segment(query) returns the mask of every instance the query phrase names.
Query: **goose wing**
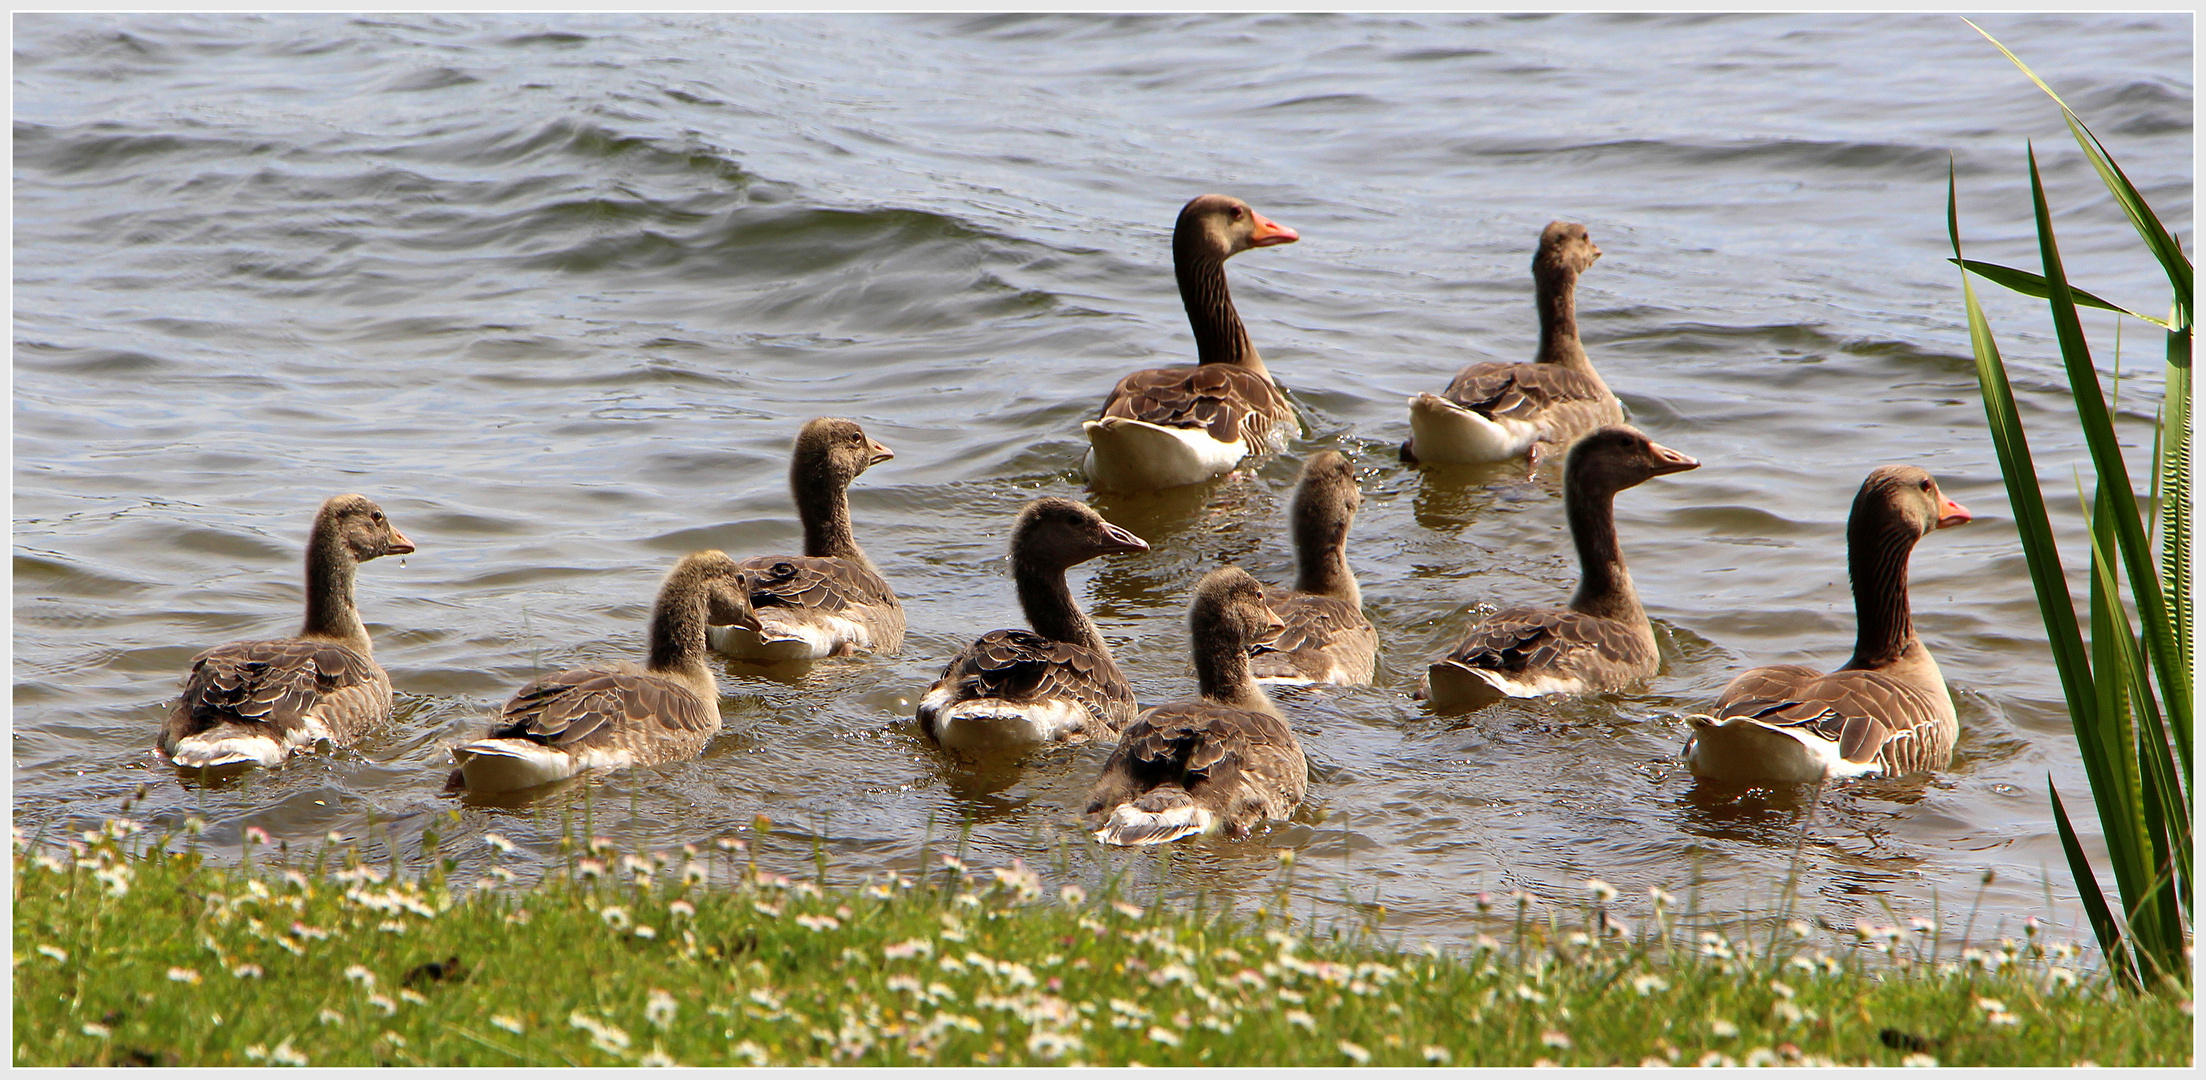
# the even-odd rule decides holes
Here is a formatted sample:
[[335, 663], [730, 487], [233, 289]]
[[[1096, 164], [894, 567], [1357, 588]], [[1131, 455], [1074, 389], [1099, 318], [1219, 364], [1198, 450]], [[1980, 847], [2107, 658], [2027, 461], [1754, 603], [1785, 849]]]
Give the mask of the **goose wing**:
[[1291, 812], [1307, 788], [1307, 763], [1295, 735], [1278, 716], [1195, 699], [1151, 709], [1126, 728], [1091, 799], [1090, 814], [1130, 801], [1153, 788], [1168, 785], [1184, 788], [1196, 803], [1231, 822], [1246, 823]]
[[1340, 670], [1353, 677], [1360, 671], [1360, 681], [1369, 678], [1377, 643], [1375, 631], [1358, 605], [1337, 597], [1266, 588], [1265, 602], [1287, 628], [1274, 640], [1262, 646], [1252, 660], [1252, 671], [1258, 678], [1308, 678], [1323, 682]]
[[1268, 441], [1273, 428], [1284, 422], [1292, 413], [1282, 394], [1269, 380], [1249, 370], [1229, 364], [1215, 363], [1184, 367], [1143, 370], [1128, 375], [1117, 384], [1099, 416], [1120, 417], [1168, 427], [1205, 429], [1214, 440], [1230, 443], [1247, 438], [1252, 445]]
[[285, 736], [320, 724], [332, 739], [345, 743], [388, 714], [390, 701], [387, 678], [372, 658], [344, 645], [310, 639], [226, 643], [194, 657], [177, 711], [191, 735], [226, 721], [266, 724]]
[[642, 672], [601, 669], [578, 669], [545, 676], [525, 685], [507, 702], [487, 738], [519, 738], [565, 751], [633, 745], [649, 738], [653, 731], [691, 733], [716, 731], [719, 723], [716, 711], [697, 699], [694, 693], [671, 680]]
[[1623, 622], [1568, 610], [1516, 608], [1501, 611], [1476, 627], [1443, 661], [1491, 671], [1519, 680], [1541, 676], [1577, 676], [1585, 679], [1589, 689], [1602, 689], [1596, 682], [1612, 682], [1653, 669], [1655, 658], [1648, 645]]
[[1535, 420], [1542, 412], [1565, 402], [1602, 401], [1610, 395], [1597, 378], [1560, 364], [1486, 362], [1463, 367], [1443, 395], [1460, 406], [1493, 419]]
[[945, 666], [941, 681], [956, 684], [956, 699], [995, 698], [1016, 702], [1035, 702], [1054, 699], [1075, 701], [1110, 730], [1113, 712], [1129, 712], [1134, 698], [1122, 675], [1108, 658], [1081, 644], [1056, 641], [1024, 629], [1005, 629], [989, 632]]
[[1831, 745], [1842, 759], [1857, 764], [1880, 763], [1886, 772], [1897, 774], [1935, 770], [1949, 764], [1955, 735], [1950, 719], [1950, 703], [1941, 703], [1922, 688], [1875, 670], [1843, 670], [1826, 674], [1801, 665], [1776, 665], [1743, 672], [1725, 689], [1715, 712], [1719, 719], [1742, 717]]
[[896, 603], [894, 592], [878, 574], [860, 562], [839, 558], [795, 556], [784, 557], [764, 556], [744, 560], [740, 565], [749, 577], [754, 610], [775, 607], [830, 613], [867, 605]]

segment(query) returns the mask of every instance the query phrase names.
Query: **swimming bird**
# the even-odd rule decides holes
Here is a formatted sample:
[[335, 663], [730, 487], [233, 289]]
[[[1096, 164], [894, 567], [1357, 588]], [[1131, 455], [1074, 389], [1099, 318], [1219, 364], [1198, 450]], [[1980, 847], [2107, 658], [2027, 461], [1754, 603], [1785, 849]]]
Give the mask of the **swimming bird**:
[[1851, 659], [1828, 675], [1798, 664], [1770, 665], [1741, 673], [1726, 687], [1712, 713], [1689, 716], [1693, 731], [1684, 753], [1694, 775], [1741, 780], [1808, 781], [1883, 773], [1902, 774], [1940, 770], [1949, 766], [1958, 733], [1957, 714], [1938, 665], [1914, 630], [1906, 575], [1912, 550], [1926, 533], [1971, 521], [1968, 510], [1944, 496], [1929, 472], [1914, 466], [1882, 466], [1870, 472], [1854, 498], [1847, 527], [1848, 563], [1857, 616], [1857, 643]]
[[647, 662], [581, 667], [543, 676], [524, 685], [507, 701], [485, 735], [451, 750], [456, 765], [446, 789], [490, 793], [526, 789], [592, 771], [694, 759], [721, 726], [718, 690], [704, 640], [708, 618], [756, 630], [745, 573], [721, 551], [703, 551], [684, 556], [661, 582], [650, 618]]
[[305, 555], [305, 620], [297, 636], [276, 640], [233, 642], [194, 656], [181, 693], [158, 737], [156, 755], [177, 767], [195, 769], [251, 764], [272, 765], [320, 741], [346, 747], [390, 718], [393, 691], [387, 673], [374, 659], [372, 643], [353, 603], [357, 564], [387, 555], [404, 555], [417, 550], [373, 501], [355, 493], [327, 498], [316, 515]]
[[1287, 628], [1275, 642], [1253, 656], [1252, 670], [1258, 682], [1281, 683], [1367, 684], [1372, 680], [1378, 634], [1362, 612], [1359, 587], [1345, 555], [1346, 537], [1361, 501], [1353, 467], [1340, 453], [1328, 450], [1312, 456], [1306, 463], [1289, 512], [1298, 566], [1294, 589], [1265, 586], [1265, 601]]
[[1092, 487], [1108, 491], [1154, 490], [1201, 482], [1231, 471], [1245, 456], [1279, 450], [1301, 428], [1292, 408], [1274, 382], [1238, 314], [1227, 285], [1223, 262], [1240, 251], [1295, 242], [1299, 234], [1264, 217], [1238, 198], [1210, 193], [1189, 201], [1178, 215], [1173, 240], [1175, 274], [1197, 345], [1198, 365], [1137, 371], [1120, 380], [1097, 418], [1082, 424], [1090, 443], [1083, 465]]
[[1575, 310], [1575, 281], [1602, 254], [1583, 225], [1555, 220], [1543, 231], [1533, 263], [1540, 337], [1533, 363], [1482, 362], [1463, 367], [1442, 395], [1423, 393], [1409, 400], [1412, 437], [1400, 449], [1405, 462], [1437, 464], [1489, 463], [1527, 456], [1532, 465], [1567, 450], [1573, 441], [1599, 426], [1624, 423], [1621, 406], [1592, 365], [1579, 339]]
[[757, 625], [713, 625], [707, 633], [711, 649], [730, 656], [753, 661], [780, 661], [868, 653], [894, 655], [901, 647], [906, 621], [900, 600], [853, 538], [846, 488], [866, 468], [895, 456], [887, 447], [867, 437], [856, 422], [839, 418], [817, 418], [804, 425], [794, 443], [789, 479], [805, 537], [803, 556], [758, 556], [740, 562], [748, 577]]
[[1020, 602], [1032, 630], [1005, 629], [989, 632], [950, 660], [917, 707], [917, 719], [927, 736], [947, 749], [973, 755], [1022, 751], [1053, 742], [1115, 737], [1135, 717], [1136, 700], [1105, 641], [1069, 591], [1065, 575], [1070, 567], [1106, 554], [1146, 551], [1149, 545], [1083, 503], [1050, 496], [1030, 502], [1019, 515], [1010, 540], [1011, 563]]
[[1565, 464], [1564, 495], [1567, 518], [1581, 566], [1581, 579], [1567, 609], [1519, 607], [1501, 610], [1474, 627], [1454, 649], [1428, 666], [1427, 687], [1433, 705], [1446, 708], [1480, 708], [1502, 699], [1615, 691], [1656, 673], [1659, 660], [1653, 632], [1623, 561], [1614, 526], [1614, 495], [1657, 476], [1698, 468], [1699, 461], [1658, 444], [1628, 425], [1609, 425], [1583, 438], [1570, 450]]
[[1308, 765], [1297, 738], [1250, 671], [1250, 651], [1277, 638], [1286, 627], [1264, 603], [1262, 586], [1243, 571], [1229, 567], [1208, 574], [1197, 586], [1189, 623], [1200, 697], [1151, 708], [1125, 730], [1093, 789], [1086, 813], [1102, 821], [1095, 835], [1105, 843], [1126, 846], [1166, 843], [1186, 836], [1219, 831], [1245, 838], [1261, 821], [1289, 816], [1307, 792]]

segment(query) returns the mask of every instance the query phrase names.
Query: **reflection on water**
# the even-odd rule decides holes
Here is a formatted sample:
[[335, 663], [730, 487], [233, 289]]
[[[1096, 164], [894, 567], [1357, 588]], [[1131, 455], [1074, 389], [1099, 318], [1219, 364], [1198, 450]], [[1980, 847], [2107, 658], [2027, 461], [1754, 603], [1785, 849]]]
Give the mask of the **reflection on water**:
[[[562, 837], [664, 849], [740, 836], [773, 872], [939, 871], [939, 854], [1206, 903], [1374, 911], [1413, 939], [1459, 940], [1474, 932], [1466, 896], [1520, 888], [1568, 904], [1595, 875], [1636, 897], [1691, 885], [1709, 909], [1769, 911], [1785, 882], [1832, 925], [1984, 895], [1986, 919], [2076, 915], [2042, 794], [2048, 772], [2076, 806], [2085, 789], [1976, 399], [1943, 228], [1945, 161], [1957, 155], [1964, 222], [1991, 261], [2030, 259], [2023, 139], [2060, 135], [2057, 119], [1974, 34], [1942, 17], [1033, 17], [449, 15], [23, 15], [16, 21], [15, 818], [51, 838], [120, 807], [163, 822], [202, 816], [215, 851], [234, 852], [248, 826], [308, 849], [332, 833], [412, 859], [431, 846], [479, 870], [485, 831], [505, 835], [524, 877], [562, 857]], [[1301, 231], [1301, 242], [1230, 270], [1248, 330], [1303, 415], [1306, 437], [1212, 485], [1092, 501], [1153, 549], [1078, 566], [1069, 576], [1146, 704], [1193, 693], [1185, 614], [1193, 581], [1224, 562], [1291, 581], [1286, 508], [1303, 459], [1329, 447], [1351, 458], [1366, 496], [1349, 547], [1382, 648], [1376, 685], [1278, 693], [1312, 761], [1306, 806], [1247, 842], [1199, 841], [1161, 852], [1100, 850], [1079, 815], [1108, 747], [1054, 749], [1013, 767], [951, 763], [917, 732], [911, 708], [951, 654], [988, 629], [1025, 624], [1002, 564], [1013, 515], [1037, 495], [1082, 496], [1080, 424], [1126, 371], [1192, 360], [1167, 239], [1178, 205], [1204, 190], [1230, 191]], [[447, 746], [479, 732], [513, 689], [550, 670], [640, 657], [651, 595], [672, 558], [708, 546], [739, 556], [796, 549], [785, 462], [796, 426], [820, 414], [853, 416], [898, 454], [852, 487], [855, 531], [907, 607], [903, 655], [720, 670], [724, 729], [700, 759], [496, 801], [446, 795]], [[1621, 542], [1662, 644], [1662, 674], [1631, 693], [1439, 716], [1409, 697], [1427, 663], [1494, 607], [1565, 603], [1578, 573], [1560, 509], [1560, 465], [1413, 470], [1399, 462], [1408, 395], [1441, 388], [1460, 365], [1533, 354], [1527, 257], [1553, 218], [1586, 221], [1607, 254], [1577, 298], [1587, 347], [1639, 428], [1705, 463], [1617, 500]], [[1840, 662], [1853, 636], [1842, 521], [1861, 475], [1895, 459], [1925, 464], [1980, 523], [1916, 551], [1916, 620], [1956, 691], [1964, 731], [1955, 769], [1932, 780], [1722, 793], [1679, 768], [1685, 721], [1749, 664]], [[398, 692], [394, 721], [353, 748], [207, 781], [155, 767], [146, 753], [181, 672], [202, 647], [297, 626], [300, 551], [312, 506], [350, 489], [373, 493], [420, 549], [359, 579], [359, 604]], [[2191, 209], [2190, 25], [2186, 16], [1996, 17], [1989, 27], [2115, 126], [2122, 162], [2182, 235]], [[2163, 286], [2078, 159], [2046, 152], [2072, 274], [2102, 295], [2149, 297]], [[2081, 462], [2035, 305], [1987, 293], [2047, 475]], [[2157, 372], [2126, 365], [2124, 402], [2157, 401]]]

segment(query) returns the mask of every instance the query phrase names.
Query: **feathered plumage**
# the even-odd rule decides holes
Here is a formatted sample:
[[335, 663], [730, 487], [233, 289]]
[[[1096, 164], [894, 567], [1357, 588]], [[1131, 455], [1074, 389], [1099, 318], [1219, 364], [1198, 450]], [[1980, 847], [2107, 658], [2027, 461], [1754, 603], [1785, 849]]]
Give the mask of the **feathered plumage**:
[[1602, 255], [1582, 225], [1557, 220], [1544, 229], [1533, 264], [1541, 337], [1535, 360], [1529, 363], [1481, 362], [1464, 367], [1441, 395], [1421, 394], [1409, 401], [1412, 438], [1401, 446], [1403, 460], [1415, 463], [1454, 464], [1504, 461], [1529, 454], [1533, 463], [1566, 451], [1576, 439], [1600, 426], [1623, 423], [1620, 404], [1591, 364], [1578, 337], [1574, 297], [1577, 277]]
[[1655, 673], [1659, 662], [1653, 632], [1623, 562], [1614, 527], [1614, 495], [1656, 476], [1697, 468], [1699, 462], [1653, 442], [1634, 428], [1615, 424], [1579, 440], [1567, 458], [1564, 483], [1566, 512], [1581, 566], [1581, 582], [1567, 609], [1509, 608], [1475, 626], [1455, 648], [1429, 666], [1426, 691], [1435, 707], [1479, 708], [1504, 698], [1614, 691]]
[[224, 644], [197, 655], [184, 679], [183, 690], [157, 740], [156, 754], [177, 767], [199, 769], [251, 764], [275, 765], [296, 751], [323, 741], [346, 747], [389, 718], [393, 699], [389, 678], [373, 657], [372, 644], [354, 606], [353, 585], [357, 564], [382, 556], [409, 554], [416, 549], [372, 501], [355, 493], [328, 498], [317, 513], [306, 554], [306, 618], [296, 638]]
[[1689, 716], [1694, 732], [1684, 754], [1695, 775], [1740, 780], [1808, 781], [1878, 773], [1899, 774], [1935, 771], [1948, 766], [1958, 734], [1957, 715], [1938, 666], [1913, 629], [1906, 572], [1913, 547], [1927, 532], [1971, 521], [1967, 510], [1944, 496], [1928, 472], [1911, 466], [1885, 466], [1872, 471], [1857, 493], [1848, 522], [1848, 554], [1858, 622], [1856, 651], [1846, 665], [1827, 674], [1799, 664], [1775, 665], [1745, 671], [1727, 686], [1712, 713]]
[[1098, 416], [1082, 426], [1091, 443], [1084, 462], [1091, 486], [1103, 490], [1153, 490], [1200, 482], [1230, 471], [1247, 455], [1277, 451], [1300, 426], [1291, 406], [1272, 380], [1232, 302], [1223, 262], [1243, 250], [1294, 242], [1298, 234], [1263, 217], [1237, 198], [1206, 194], [1190, 201], [1181, 211], [1174, 232], [1174, 269], [1197, 344], [1198, 365], [1137, 371], [1119, 381]]
[[1307, 460], [1290, 511], [1297, 561], [1297, 580], [1292, 590], [1266, 586], [1264, 600], [1287, 628], [1271, 645], [1259, 651], [1252, 661], [1253, 676], [1261, 682], [1363, 684], [1372, 680], [1378, 635], [1361, 610], [1359, 587], [1345, 557], [1346, 538], [1361, 500], [1352, 465], [1338, 452], [1324, 450]]

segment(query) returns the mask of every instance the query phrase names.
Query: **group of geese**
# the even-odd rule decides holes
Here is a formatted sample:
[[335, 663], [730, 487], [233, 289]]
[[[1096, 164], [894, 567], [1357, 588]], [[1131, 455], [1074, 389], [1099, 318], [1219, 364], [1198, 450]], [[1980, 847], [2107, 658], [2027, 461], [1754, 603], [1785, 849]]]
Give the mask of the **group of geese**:
[[[1305, 754], [1264, 683], [1365, 684], [1373, 679], [1378, 633], [1364, 615], [1345, 543], [1361, 497], [1350, 461], [1330, 450], [1307, 459], [1289, 511], [1298, 567], [1293, 588], [1264, 584], [1232, 566], [1206, 574], [1195, 587], [1188, 622], [1200, 695], [1143, 711], [1103, 637], [1069, 591], [1066, 570], [1094, 558], [1147, 550], [1147, 543], [1076, 500], [1048, 496], [1025, 505], [1010, 534], [1010, 563], [1029, 628], [989, 631], [949, 660], [916, 707], [920, 730], [946, 751], [969, 758], [1021, 754], [1052, 743], [1116, 740], [1086, 808], [1102, 841], [1137, 846], [1213, 831], [1236, 836], [1294, 811], [1309, 784]], [[561, 670], [518, 689], [481, 736], [454, 747], [450, 788], [484, 793], [523, 790], [585, 773], [696, 758], [721, 725], [712, 653], [758, 663], [899, 652], [906, 624], [899, 598], [854, 539], [846, 489], [865, 469], [895, 456], [848, 419], [814, 418], [796, 435], [790, 473], [805, 553], [737, 560], [718, 550], [688, 554], [665, 576], [652, 611], [645, 662]], [[1581, 583], [1565, 608], [1509, 607], [1486, 618], [1430, 667], [1417, 693], [1441, 708], [1477, 708], [1503, 699], [1620, 691], [1657, 672], [1657, 644], [1617, 544], [1612, 505], [1618, 492], [1699, 464], [1622, 423], [1621, 406], [1588, 360], [1575, 329], [1575, 279], [1602, 254], [1581, 225], [1556, 221], [1544, 230], [1533, 265], [1542, 335], [1533, 362], [1471, 364], [1441, 393], [1412, 398], [1404, 461], [1433, 464], [1564, 458], [1564, 509], [1581, 565]], [[1710, 713], [1693, 715], [1685, 761], [1701, 777], [1790, 783], [1946, 768], [1958, 733], [1952, 698], [1910, 619], [1906, 565], [1921, 536], [1971, 519], [1921, 468], [1885, 465], [1869, 473], [1853, 502], [1846, 538], [1859, 629], [1853, 658], [1829, 674], [1799, 665], [1760, 666], [1734, 678]], [[389, 718], [393, 693], [352, 600], [358, 563], [416, 549], [371, 499], [347, 493], [322, 504], [307, 547], [305, 624], [294, 638], [225, 644], [196, 656], [156, 745], [160, 758], [187, 771], [273, 763], [322, 742], [344, 747]], [[1104, 490], [1149, 490], [1202, 482], [1283, 446], [1301, 428], [1230, 300], [1223, 263], [1240, 251], [1295, 242], [1299, 236], [1228, 195], [1202, 195], [1182, 208], [1173, 237], [1174, 268], [1199, 350], [1197, 365], [1139, 371], [1123, 378], [1085, 429], [1090, 486]]]

